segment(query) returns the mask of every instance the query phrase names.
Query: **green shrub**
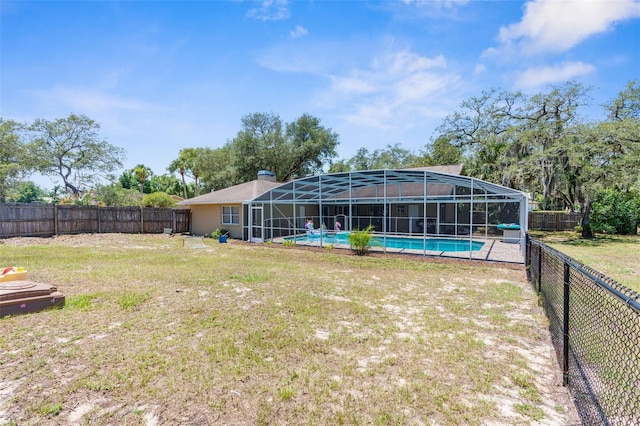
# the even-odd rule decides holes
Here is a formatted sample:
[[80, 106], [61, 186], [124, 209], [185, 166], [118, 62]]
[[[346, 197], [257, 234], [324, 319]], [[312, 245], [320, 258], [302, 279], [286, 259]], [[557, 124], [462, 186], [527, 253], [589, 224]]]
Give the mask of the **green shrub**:
[[637, 227], [640, 221], [640, 194], [635, 191], [621, 191], [614, 189], [607, 189], [596, 192], [594, 197], [589, 217], [593, 231], [597, 233], [618, 234], [626, 235], [637, 233]]
[[371, 246], [371, 242], [373, 234], [374, 228], [372, 224], [363, 230], [353, 230], [349, 235], [350, 244], [357, 255], [362, 256], [367, 254]]
[[211, 235], [211, 237], [215, 239], [218, 239], [219, 237], [229, 233], [230, 231], [226, 229], [222, 228], [217, 228]]
[[164, 192], [155, 192], [150, 194], [144, 195], [143, 200], [143, 205], [146, 207], [152, 207], [165, 208], [174, 207], [176, 204], [176, 202], [171, 196]]

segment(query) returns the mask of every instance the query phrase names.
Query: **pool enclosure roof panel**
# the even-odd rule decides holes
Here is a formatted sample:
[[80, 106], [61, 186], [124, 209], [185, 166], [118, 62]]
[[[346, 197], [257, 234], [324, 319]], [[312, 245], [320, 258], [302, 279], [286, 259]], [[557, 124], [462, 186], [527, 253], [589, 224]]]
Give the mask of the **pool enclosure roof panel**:
[[438, 198], [443, 199], [450, 199], [473, 195], [512, 201], [520, 201], [525, 195], [520, 191], [473, 178], [421, 169], [385, 169], [334, 173], [307, 177], [284, 183], [254, 198], [253, 202], [345, 202], [350, 200], [367, 199], [409, 200]]

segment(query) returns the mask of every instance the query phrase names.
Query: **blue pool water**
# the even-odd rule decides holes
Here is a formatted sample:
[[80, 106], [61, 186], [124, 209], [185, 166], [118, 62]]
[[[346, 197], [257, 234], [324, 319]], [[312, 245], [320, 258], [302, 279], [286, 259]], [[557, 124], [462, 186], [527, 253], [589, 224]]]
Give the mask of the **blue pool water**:
[[[437, 238], [427, 238], [425, 248], [425, 240], [421, 238], [400, 237], [394, 236], [393, 237], [387, 236], [386, 240], [380, 236], [373, 236], [371, 245], [374, 247], [381, 247], [385, 245], [388, 248], [450, 252], [465, 251], [469, 251], [470, 243], [468, 240], [460, 240]], [[322, 240], [323, 245], [332, 244], [344, 244], [349, 245], [349, 232], [338, 232], [337, 234], [323, 235]], [[320, 235], [315, 235], [299, 236], [295, 237], [295, 242], [304, 243], [315, 242], [320, 243]], [[485, 242], [473, 241], [471, 244], [471, 251], [481, 250]], [[293, 241], [294, 237], [286, 237], [285, 240]]]

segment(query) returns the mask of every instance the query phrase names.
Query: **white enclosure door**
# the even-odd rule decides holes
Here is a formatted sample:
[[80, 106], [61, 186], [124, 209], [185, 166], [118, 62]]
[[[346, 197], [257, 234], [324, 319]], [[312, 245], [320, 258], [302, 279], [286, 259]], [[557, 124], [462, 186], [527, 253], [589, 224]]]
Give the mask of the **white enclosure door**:
[[258, 242], [264, 242], [264, 236], [263, 219], [262, 217], [263, 211], [261, 206], [252, 206], [252, 236], [251, 241]]

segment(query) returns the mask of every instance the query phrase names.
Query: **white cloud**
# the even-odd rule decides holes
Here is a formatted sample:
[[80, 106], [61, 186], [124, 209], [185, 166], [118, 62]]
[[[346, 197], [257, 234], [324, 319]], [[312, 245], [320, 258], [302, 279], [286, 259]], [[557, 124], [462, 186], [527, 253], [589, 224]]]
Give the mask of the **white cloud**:
[[485, 65], [481, 63], [477, 63], [475, 67], [472, 75], [476, 76], [485, 73], [487, 69], [486, 65]]
[[403, 0], [403, 3], [407, 5], [414, 5], [418, 7], [439, 8], [451, 8], [456, 6], [468, 4], [469, 0]]
[[566, 62], [556, 66], [538, 67], [530, 68], [520, 74], [516, 80], [516, 86], [520, 88], [534, 88], [546, 85], [570, 80], [576, 77], [590, 73], [595, 70], [595, 66], [578, 61]]
[[300, 25], [296, 25], [296, 27], [290, 32], [290, 36], [295, 39], [295, 38], [299, 38], [307, 35], [308, 34], [308, 30]]
[[288, 19], [290, 16], [290, 11], [288, 7], [288, 0], [264, 0], [259, 7], [250, 9], [247, 15], [248, 17], [264, 21], [275, 21]]
[[402, 80], [398, 81], [394, 88], [395, 105], [404, 105], [415, 102], [417, 104], [423, 102], [428, 102], [433, 96], [442, 94], [451, 83], [455, 83], [456, 78], [446, 74], [442, 74], [421, 72], [405, 76]]
[[320, 96], [320, 102], [328, 109], [333, 109], [346, 121], [353, 124], [387, 130], [394, 127], [411, 126], [407, 123], [417, 123], [425, 117], [439, 116], [445, 104], [452, 98], [451, 94], [459, 83], [460, 79], [456, 73], [447, 70], [446, 59], [441, 55], [434, 57], [425, 57], [406, 50], [381, 55], [374, 59], [370, 67], [351, 70], [347, 75], [333, 75], [331, 89]]
[[365, 94], [366, 93], [371, 93], [376, 90], [375, 86], [366, 77], [354, 76], [350, 76], [342, 77], [338, 76], [332, 78], [332, 90], [343, 93], [350, 93], [354, 94], [359, 93]]
[[525, 55], [530, 55], [547, 52], [562, 52], [568, 50], [589, 37], [609, 30], [619, 22], [640, 17], [640, 2], [636, 0], [617, 0], [613, 1], [593, 0], [571, 0], [567, 1], [549, 0], [534, 0], [526, 3], [524, 16], [520, 22], [501, 28], [499, 34], [499, 40], [502, 46], [499, 50], [505, 52], [511, 52], [515, 49]]
[[386, 129], [390, 127], [387, 123], [393, 115], [393, 112], [391, 106], [383, 102], [377, 102], [358, 104], [354, 105], [353, 110], [343, 115], [342, 118], [347, 122], [353, 124], [371, 128]]
[[413, 53], [405, 51], [401, 51], [393, 57], [390, 69], [391, 73], [402, 73], [400, 74], [417, 72], [433, 68], [446, 68], [446, 61], [443, 55], [441, 55], [431, 58], [423, 57]]
[[134, 99], [130, 99], [90, 89], [67, 87], [57, 87], [49, 90], [33, 92], [31, 94], [40, 102], [48, 104], [56, 104], [62, 108], [69, 108], [73, 111], [81, 111], [89, 115], [103, 111], [112, 110], [142, 111], [151, 109], [151, 105]]

